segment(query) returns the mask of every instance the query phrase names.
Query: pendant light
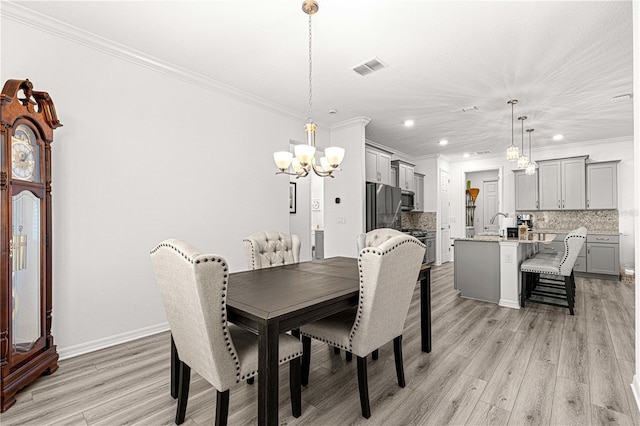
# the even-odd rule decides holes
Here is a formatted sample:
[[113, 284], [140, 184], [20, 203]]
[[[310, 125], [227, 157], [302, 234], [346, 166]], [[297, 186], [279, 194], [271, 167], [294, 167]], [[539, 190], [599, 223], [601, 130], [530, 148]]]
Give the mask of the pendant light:
[[518, 158], [518, 162], [517, 165], [518, 169], [524, 169], [527, 167], [528, 163], [528, 159], [525, 155], [523, 144], [524, 144], [524, 122], [527, 118], [527, 116], [521, 116], [517, 118], [520, 120], [522, 124], [521, 146], [521, 154]]
[[507, 157], [508, 161], [516, 161], [518, 158], [518, 150], [517, 146], [515, 146], [513, 142], [514, 138], [514, 106], [519, 101], [514, 99], [506, 102], [511, 105], [512, 118], [511, 122], [512, 126], [512, 133], [511, 144], [507, 150]]
[[529, 136], [529, 162], [525, 170], [525, 174], [530, 175], [536, 174], [535, 173], [536, 163], [532, 160], [531, 141], [531, 133], [535, 130], [531, 128], [526, 130], [528, 132]]
[[[307, 176], [312, 171], [317, 175], [323, 177], [334, 177], [331, 172], [338, 170], [345, 154], [345, 149], [338, 147], [329, 147], [324, 150], [325, 156], [320, 159], [320, 167], [316, 163], [316, 144], [315, 137], [317, 126], [313, 121], [312, 116], [312, 23], [311, 16], [318, 12], [319, 7], [317, 1], [313, 0], [305, 0], [302, 4], [302, 8], [303, 12], [309, 15], [309, 46], [308, 50], [309, 64], [309, 122], [304, 126], [306, 143], [294, 146], [295, 157], [290, 151], [281, 151], [273, 154], [276, 165], [279, 170], [276, 174], [284, 174], [297, 176], [298, 178]], [[294, 172], [288, 171], [291, 165]]]

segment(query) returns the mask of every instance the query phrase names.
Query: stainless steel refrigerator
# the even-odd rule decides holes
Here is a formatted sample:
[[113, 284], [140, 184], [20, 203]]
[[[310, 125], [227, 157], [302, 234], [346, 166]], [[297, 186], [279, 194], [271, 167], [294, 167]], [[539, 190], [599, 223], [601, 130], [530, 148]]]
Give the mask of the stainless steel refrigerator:
[[372, 183], [366, 183], [366, 231], [382, 228], [391, 228], [401, 230], [401, 189], [397, 187], [393, 187], [388, 185]]

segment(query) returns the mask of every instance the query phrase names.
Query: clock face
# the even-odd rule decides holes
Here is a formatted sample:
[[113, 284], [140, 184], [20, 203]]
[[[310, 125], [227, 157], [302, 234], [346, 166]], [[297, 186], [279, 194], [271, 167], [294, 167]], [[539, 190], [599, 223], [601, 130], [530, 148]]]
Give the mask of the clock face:
[[12, 173], [14, 178], [33, 182], [39, 173], [38, 162], [39, 156], [36, 135], [30, 127], [24, 124], [21, 124], [16, 127], [12, 140]]

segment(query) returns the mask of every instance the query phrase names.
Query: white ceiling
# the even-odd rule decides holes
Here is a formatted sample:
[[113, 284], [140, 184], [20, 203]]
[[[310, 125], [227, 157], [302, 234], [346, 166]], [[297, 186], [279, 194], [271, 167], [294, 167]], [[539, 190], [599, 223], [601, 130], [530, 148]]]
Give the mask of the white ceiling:
[[[324, 125], [360, 116], [370, 117], [366, 138], [414, 157], [440, 153], [457, 160], [464, 151], [490, 150], [502, 153], [511, 142], [511, 111], [507, 101], [518, 98], [515, 115], [527, 115], [526, 127], [534, 127], [534, 147], [558, 144], [550, 139], [556, 133], [565, 134], [564, 144], [631, 136], [633, 132], [633, 102], [610, 102], [611, 97], [632, 92], [632, 5], [630, 1], [580, 2], [500, 1], [452, 2], [381, 0], [319, 0], [320, 10], [313, 18], [313, 119]], [[306, 116], [308, 108], [308, 17], [301, 10], [301, 0], [275, 1], [231, 1], [99, 2], [53, 1], [15, 2], [41, 13], [259, 97]], [[390, 66], [363, 78], [349, 68], [375, 56]], [[403, 127], [404, 119], [415, 119], [414, 128]], [[477, 112], [451, 112], [476, 105]], [[520, 143], [520, 124], [516, 119], [516, 144]], [[436, 144], [442, 137], [450, 141], [446, 148]], [[327, 114], [334, 107], [338, 114]]]

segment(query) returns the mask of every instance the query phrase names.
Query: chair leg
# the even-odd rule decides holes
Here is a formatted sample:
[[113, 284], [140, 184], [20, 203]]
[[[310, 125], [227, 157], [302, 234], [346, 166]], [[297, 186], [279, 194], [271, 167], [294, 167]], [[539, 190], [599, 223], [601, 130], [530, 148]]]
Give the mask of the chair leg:
[[528, 284], [529, 274], [525, 272], [522, 272], [522, 278], [521, 276], [522, 286], [520, 296], [520, 305], [521, 307], [525, 307], [525, 298], [528, 286]]
[[171, 334], [171, 370], [170, 391], [171, 395], [175, 400], [178, 396], [178, 388], [180, 369], [180, 361], [175, 344], [174, 340]]
[[301, 383], [303, 386], [307, 386], [309, 381], [310, 367], [311, 345], [311, 338], [302, 334], [303, 353], [302, 357], [301, 374]]
[[252, 377], [246, 380], [247, 384], [252, 385], [254, 384], [255, 378], [256, 377]]
[[362, 416], [365, 418], [370, 418], [371, 414], [369, 399], [368, 389], [367, 366], [367, 361], [366, 357], [361, 357], [357, 356], [357, 373], [361, 406]]
[[181, 361], [179, 364], [179, 372], [178, 395], [178, 401], [175, 421], [176, 425], [180, 425], [184, 422], [186, 411], [189, 391], [190, 381], [190, 374], [191, 370], [189, 366], [185, 363]]
[[398, 383], [401, 388], [404, 388], [406, 384], [405, 379], [403, 367], [402, 346], [402, 334], [394, 339], [394, 354], [396, 370], [397, 375]]
[[300, 356], [290, 360], [290, 387], [291, 401], [292, 413], [293, 417], [297, 418], [301, 416], [301, 361]]
[[372, 352], [372, 358], [373, 360], [377, 360], [379, 357], [379, 350], [377, 349]]
[[564, 276], [565, 284], [565, 289], [567, 296], [568, 307], [570, 312], [570, 315], [574, 315], [574, 298], [573, 285], [571, 281], [571, 277], [570, 276], [566, 276], [565, 278]]
[[216, 404], [216, 411], [215, 426], [225, 426], [227, 425], [229, 406], [229, 395], [231, 391], [227, 390], [223, 392], [217, 391]]
[[332, 348], [334, 349], [334, 354], [336, 355], [340, 354], [340, 349], [337, 347]]
[[352, 353], [348, 351], [345, 352], [345, 357], [347, 362], [351, 362], [352, 360]]

